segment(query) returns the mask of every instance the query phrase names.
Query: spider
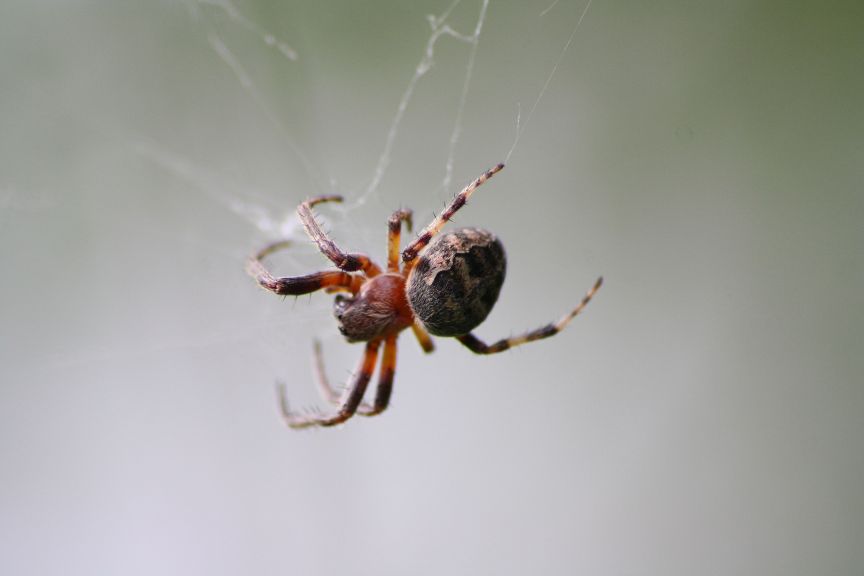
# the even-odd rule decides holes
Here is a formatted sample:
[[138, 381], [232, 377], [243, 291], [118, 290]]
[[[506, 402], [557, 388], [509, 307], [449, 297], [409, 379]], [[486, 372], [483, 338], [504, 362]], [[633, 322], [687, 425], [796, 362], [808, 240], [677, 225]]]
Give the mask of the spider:
[[[356, 371], [341, 395], [331, 387], [326, 378], [319, 344], [315, 342], [315, 370], [321, 395], [336, 411], [330, 415], [297, 413], [290, 410], [283, 387], [279, 387], [281, 412], [287, 425], [293, 428], [339, 425], [355, 415], [374, 416], [388, 408], [395, 373], [398, 335], [410, 327], [424, 352], [435, 350], [431, 335], [455, 338], [475, 354], [492, 354], [557, 334], [585, 307], [602, 284], [601, 276], [577, 306], [557, 321], [518, 336], [487, 344], [470, 332], [487, 317], [497, 299], [505, 277], [506, 258], [503, 246], [495, 234], [479, 228], [462, 228], [438, 235], [442, 228], [467, 201], [473, 192], [505, 166], [498, 164], [475, 179], [456, 195], [449, 205], [401, 253], [401, 271], [399, 249], [402, 224], [411, 231], [412, 211], [396, 210], [388, 221], [387, 267], [385, 271], [364, 254], [343, 252], [322, 230], [312, 210], [318, 204], [343, 201], [339, 195], [318, 196], [305, 201], [296, 209], [303, 226], [320, 251], [338, 268], [295, 277], [274, 277], [263, 264], [263, 258], [289, 245], [286, 240], [270, 244], [248, 259], [247, 271], [261, 287], [279, 295], [303, 295], [323, 289], [329, 293], [335, 293], [334, 312], [341, 334], [350, 342], [365, 342], [365, 352]], [[382, 344], [383, 350], [376, 393], [371, 404], [362, 400], [374, 371]]]

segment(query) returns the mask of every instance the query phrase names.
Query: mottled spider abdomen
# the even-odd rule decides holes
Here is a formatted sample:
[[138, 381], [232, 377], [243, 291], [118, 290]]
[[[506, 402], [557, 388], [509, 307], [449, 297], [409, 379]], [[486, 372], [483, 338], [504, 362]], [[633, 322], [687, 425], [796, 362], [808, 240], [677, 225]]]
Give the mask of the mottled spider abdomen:
[[408, 278], [407, 289], [409, 304], [415, 315], [432, 335], [446, 337], [465, 335], [485, 320], [498, 298], [506, 274], [506, 255], [502, 244], [492, 232], [476, 228], [462, 228], [435, 237], [420, 255]]

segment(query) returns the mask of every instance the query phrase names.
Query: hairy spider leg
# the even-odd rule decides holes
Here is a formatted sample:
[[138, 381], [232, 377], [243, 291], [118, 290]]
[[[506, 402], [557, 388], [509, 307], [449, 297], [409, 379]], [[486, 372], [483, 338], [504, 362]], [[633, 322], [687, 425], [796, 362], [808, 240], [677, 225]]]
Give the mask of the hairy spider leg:
[[296, 277], [274, 277], [261, 261], [269, 255], [290, 245], [290, 241], [281, 241], [270, 244], [248, 259], [246, 267], [247, 273], [255, 279], [260, 286], [278, 295], [298, 295], [307, 294], [322, 289], [329, 291], [349, 291], [356, 294], [363, 281], [362, 277], [352, 275], [342, 271], [324, 271]]
[[297, 429], [315, 426], [333, 426], [343, 423], [355, 414], [362, 400], [376, 365], [381, 339], [368, 342], [363, 356], [356, 372], [338, 400], [339, 407], [336, 413], [331, 416], [321, 417], [310, 414], [299, 414], [291, 411], [285, 393], [284, 385], [279, 387], [279, 394], [280, 406], [283, 418], [289, 427]]
[[486, 344], [471, 333], [456, 338], [473, 352], [479, 354], [491, 354], [501, 352], [525, 343], [550, 337], [562, 331], [572, 319], [580, 313], [601, 286], [603, 281], [601, 276], [576, 307], [557, 321], [519, 336], [501, 340], [490, 345]]
[[[393, 334], [385, 339], [382, 360], [380, 366], [375, 398], [373, 404], [363, 402], [357, 407], [356, 415], [373, 416], [381, 413], [388, 407], [392, 391], [392, 385], [394, 380], [397, 354], [397, 335]], [[314, 346], [314, 371], [320, 394], [325, 401], [332, 405], [338, 405], [340, 396], [338, 391], [331, 386], [327, 377], [320, 343], [316, 340]]]
[[342, 202], [343, 198], [338, 195], [328, 195], [310, 198], [299, 205], [297, 211], [307, 233], [316, 244], [321, 252], [341, 270], [348, 272], [362, 270], [367, 277], [377, 276], [381, 271], [380, 267], [376, 264], [366, 255], [357, 253], [347, 253], [341, 250], [322, 230], [315, 217], [312, 207], [320, 203], [329, 202]]
[[404, 271], [405, 273], [413, 267], [415, 259], [419, 253], [443, 227], [466, 202], [473, 192], [495, 174], [504, 168], [505, 164], [501, 163], [488, 170], [474, 180], [455, 196], [453, 200], [441, 214], [432, 221], [402, 253], [402, 258], [406, 265]]
[[388, 220], [387, 267], [388, 272], [399, 272], [400, 258], [399, 253], [401, 233], [401, 225], [403, 221], [409, 233], [412, 229], [412, 211], [409, 209], [402, 209], [394, 212]]

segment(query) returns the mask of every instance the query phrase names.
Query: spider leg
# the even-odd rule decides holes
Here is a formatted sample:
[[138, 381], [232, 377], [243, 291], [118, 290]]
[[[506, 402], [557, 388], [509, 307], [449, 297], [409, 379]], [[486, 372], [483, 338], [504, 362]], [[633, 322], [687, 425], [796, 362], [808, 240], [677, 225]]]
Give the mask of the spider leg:
[[457, 337], [459, 341], [473, 352], [479, 354], [491, 354], [501, 352], [516, 346], [529, 342], [553, 336], [563, 330], [570, 321], [582, 311], [602, 284], [603, 280], [601, 276], [576, 307], [557, 321], [519, 336], [504, 339], [489, 345], [480, 340], [471, 333]]
[[330, 384], [326, 374], [321, 344], [319, 340], [315, 339], [313, 347], [313, 370], [320, 395], [324, 401], [331, 405], [335, 406], [339, 406], [340, 393], [334, 388]]
[[[361, 402], [357, 409], [356, 414], [366, 416], [372, 416], [383, 412], [388, 406], [392, 391], [392, 384], [394, 380], [397, 350], [396, 340], [397, 335], [389, 336], [385, 341], [374, 403]], [[314, 347], [314, 370], [320, 393], [323, 399], [329, 404], [338, 406], [340, 396], [338, 391], [331, 386], [326, 375], [320, 342], [316, 340]]]
[[385, 339], [384, 347], [374, 402], [373, 406], [363, 403], [358, 407], [357, 414], [365, 416], [373, 416], [381, 413], [388, 407], [392, 392], [392, 386], [395, 374], [397, 351], [397, 334], [392, 334]]
[[418, 342], [425, 353], [432, 353], [435, 349], [435, 344], [428, 332], [415, 320], [411, 327], [412, 330]]
[[247, 273], [254, 278], [260, 286], [279, 295], [298, 295], [310, 293], [322, 289], [346, 290], [356, 294], [362, 282], [362, 278], [342, 271], [325, 271], [297, 277], [274, 277], [262, 262], [263, 258], [290, 245], [289, 241], [280, 241], [267, 246], [249, 258], [246, 267]]
[[381, 269], [365, 254], [343, 252], [322, 230], [315, 217], [312, 207], [319, 203], [330, 202], [341, 202], [343, 197], [336, 195], [314, 197], [305, 201], [298, 206], [297, 211], [307, 233], [316, 244], [321, 252], [341, 270], [348, 272], [362, 270], [367, 277], [373, 277], [381, 273]]
[[336, 413], [330, 416], [317, 416], [309, 414], [301, 414], [291, 411], [285, 396], [284, 386], [279, 388], [281, 412], [286, 423], [289, 427], [298, 429], [316, 426], [333, 426], [343, 423], [354, 415], [361, 402], [375, 367], [381, 340], [374, 340], [367, 343], [365, 351], [357, 371], [339, 399], [339, 407]]
[[458, 193], [448, 207], [425, 228], [412, 243], [408, 245], [402, 253], [402, 257], [407, 269], [411, 267], [410, 263], [415, 259], [420, 252], [452, 217], [460, 208], [464, 206], [472, 193], [494, 175], [504, 168], [504, 164], [500, 163], [487, 171], [474, 180]]
[[411, 210], [397, 210], [391, 216], [388, 222], [388, 257], [387, 266], [388, 272], [399, 272], [399, 253], [401, 230], [401, 224], [404, 220], [407, 230], [411, 233], [412, 225], [412, 214]]

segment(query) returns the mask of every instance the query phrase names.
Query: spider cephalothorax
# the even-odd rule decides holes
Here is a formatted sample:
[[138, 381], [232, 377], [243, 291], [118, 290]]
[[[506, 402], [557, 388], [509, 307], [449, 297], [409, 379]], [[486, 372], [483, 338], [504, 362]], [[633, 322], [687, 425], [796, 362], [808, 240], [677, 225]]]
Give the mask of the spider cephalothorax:
[[[250, 258], [246, 269], [263, 288], [281, 295], [300, 295], [323, 289], [328, 292], [338, 292], [334, 302], [334, 312], [341, 334], [350, 342], [366, 342], [366, 350], [359, 367], [343, 393], [339, 395], [329, 385], [324, 374], [319, 344], [315, 346], [318, 383], [325, 400], [338, 408], [332, 416], [305, 415], [292, 412], [280, 387], [282, 413], [288, 425], [294, 428], [337, 425], [355, 414], [370, 416], [382, 412], [389, 404], [396, 363], [396, 340], [400, 332], [410, 327], [424, 350], [429, 353], [435, 348], [429, 334], [456, 338], [473, 352], [480, 354], [497, 353], [518, 345], [557, 334], [582, 310], [602, 284], [600, 277], [577, 306], [557, 321], [521, 335], [487, 345], [470, 332], [489, 315], [497, 299], [506, 273], [506, 255], [502, 244], [493, 233], [477, 228], [461, 228], [442, 235], [437, 234], [477, 188], [505, 166], [501, 163], [473, 181], [460, 192], [442, 214], [433, 220], [401, 254], [401, 271], [399, 248], [402, 221], [411, 230], [411, 211], [398, 210], [389, 219], [387, 271], [383, 270], [366, 255], [343, 252], [320, 228], [311, 209], [318, 203], [342, 201], [340, 196], [319, 196], [303, 202], [297, 209], [306, 231], [321, 251], [339, 270], [318, 272], [304, 276], [276, 278], [263, 265], [262, 258], [288, 245], [286, 241], [269, 245]], [[384, 346], [377, 390], [372, 405], [362, 401], [374, 370], [382, 342]]]
[[394, 273], [383, 273], [366, 281], [355, 296], [337, 295], [334, 304], [334, 315], [338, 321], [340, 333], [350, 342], [367, 341], [382, 337], [389, 332], [398, 332], [412, 325], [412, 315], [406, 297], [404, 276]]

